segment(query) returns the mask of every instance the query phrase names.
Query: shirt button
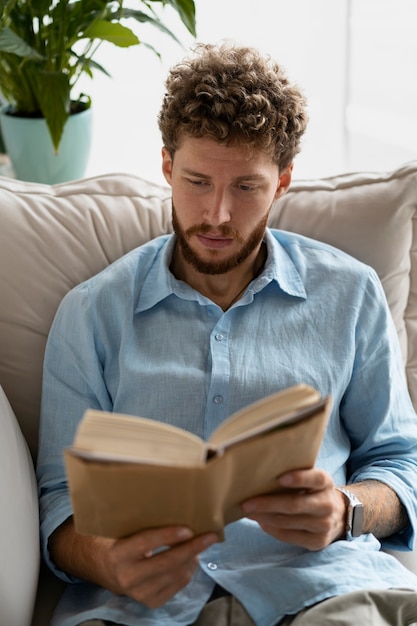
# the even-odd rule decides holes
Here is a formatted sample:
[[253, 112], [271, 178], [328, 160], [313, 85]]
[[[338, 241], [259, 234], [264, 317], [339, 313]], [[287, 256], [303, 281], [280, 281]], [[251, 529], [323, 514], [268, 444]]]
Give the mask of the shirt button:
[[207, 565], [208, 568], [213, 571], [218, 569], [216, 568], [218, 567], [216, 563], [211, 562], [210, 561]]
[[223, 401], [223, 397], [219, 395], [218, 395], [214, 397], [214, 403], [217, 404], [221, 404]]
[[224, 335], [220, 333], [217, 333], [215, 336], [216, 341], [220, 341], [219, 342], [223, 340], [224, 339]]

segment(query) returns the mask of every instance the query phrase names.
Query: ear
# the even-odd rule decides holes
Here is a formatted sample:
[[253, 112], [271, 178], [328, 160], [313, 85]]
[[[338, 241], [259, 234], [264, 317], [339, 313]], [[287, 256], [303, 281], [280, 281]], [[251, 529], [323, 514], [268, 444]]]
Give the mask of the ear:
[[172, 171], [173, 159], [171, 154], [168, 149], [164, 146], [162, 149], [162, 172], [165, 178], [169, 185], [171, 185], [172, 179]]
[[293, 166], [293, 162], [279, 175], [279, 184], [277, 188], [275, 193], [274, 200], [278, 199], [285, 194], [290, 186], [292, 178]]

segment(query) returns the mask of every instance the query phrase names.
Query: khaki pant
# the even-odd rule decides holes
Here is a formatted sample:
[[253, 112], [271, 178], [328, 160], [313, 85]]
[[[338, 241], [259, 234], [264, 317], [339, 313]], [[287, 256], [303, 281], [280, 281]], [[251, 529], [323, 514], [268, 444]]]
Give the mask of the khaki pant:
[[[329, 599], [304, 610], [294, 616], [288, 616], [281, 620], [277, 626], [408, 626], [417, 623], [417, 592], [398, 589], [380, 591], [376, 590], [356, 592]], [[232, 596], [224, 596], [207, 604], [194, 624], [189, 626], [254, 626], [254, 622], [237, 599]], [[79, 626], [111, 626], [112, 623], [94, 620], [85, 622]]]

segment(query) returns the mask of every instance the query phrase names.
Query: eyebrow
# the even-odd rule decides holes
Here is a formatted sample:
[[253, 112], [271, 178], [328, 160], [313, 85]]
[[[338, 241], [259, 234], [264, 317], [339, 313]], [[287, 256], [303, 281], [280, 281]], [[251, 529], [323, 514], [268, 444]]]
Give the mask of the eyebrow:
[[[250, 174], [246, 175], [240, 175], [233, 179], [233, 182], [249, 181], [264, 180], [266, 177], [261, 174]], [[189, 175], [201, 178], [208, 180], [211, 179], [211, 176], [188, 168], [183, 168], [183, 172]]]

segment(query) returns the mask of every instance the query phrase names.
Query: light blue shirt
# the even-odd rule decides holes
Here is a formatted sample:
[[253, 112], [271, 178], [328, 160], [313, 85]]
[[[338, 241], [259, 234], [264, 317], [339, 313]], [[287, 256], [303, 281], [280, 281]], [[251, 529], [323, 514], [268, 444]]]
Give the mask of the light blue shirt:
[[[337, 484], [374, 478], [393, 487], [409, 513], [410, 527], [386, 541], [385, 546], [403, 550], [413, 546], [417, 515], [417, 419], [408, 396], [396, 334], [376, 272], [330, 246], [294, 234], [266, 230], [268, 256], [263, 272], [249, 285], [241, 299], [226, 312], [170, 273], [169, 268], [175, 236], [162, 237], [138, 248], [68, 294], [59, 309], [48, 340], [45, 362], [40, 448], [38, 468], [44, 555], [48, 561], [47, 538], [71, 513], [62, 456], [62, 449], [72, 443], [77, 424], [88, 407], [160, 419], [187, 429], [205, 438], [232, 413], [261, 397], [302, 381], [333, 397], [334, 407], [316, 465], [330, 472]], [[326, 598], [364, 588], [417, 587], [417, 578], [381, 550], [379, 542], [369, 534], [352, 541], [337, 541], [318, 553], [277, 541], [246, 518], [226, 527], [226, 540], [203, 552], [192, 582], [161, 608], [154, 610], [93, 585], [78, 581], [70, 586], [56, 612], [52, 625], [71, 626], [95, 617], [134, 626], [183, 626], [194, 622], [217, 582], [241, 600], [258, 626], [274, 626], [282, 617]]]

